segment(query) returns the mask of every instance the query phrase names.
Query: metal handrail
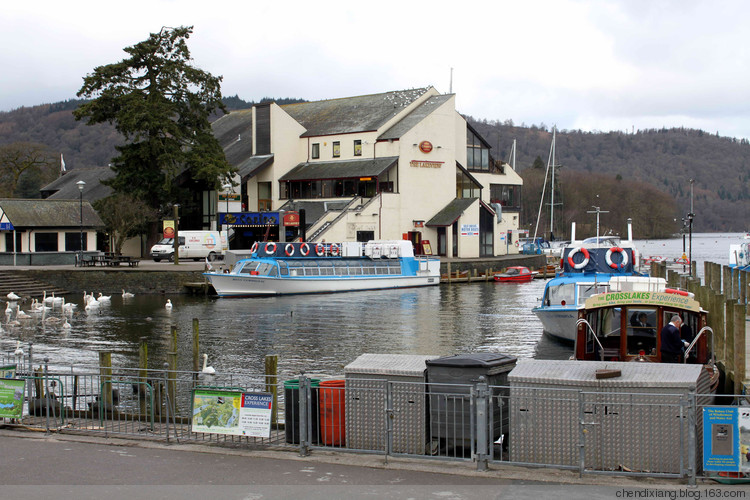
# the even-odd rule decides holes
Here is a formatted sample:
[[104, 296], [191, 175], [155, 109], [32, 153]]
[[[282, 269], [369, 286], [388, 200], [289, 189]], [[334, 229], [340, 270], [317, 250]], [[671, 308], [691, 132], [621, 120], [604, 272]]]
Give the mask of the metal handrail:
[[713, 330], [708, 326], [706, 326], [701, 329], [688, 346], [685, 351], [683, 363], [687, 363], [687, 360], [690, 352], [699, 339], [702, 334], [707, 330], [711, 332], [711, 353], [713, 357], [715, 352], [714, 349], [714, 339]]
[[598, 345], [600, 349], [599, 349], [601, 361], [604, 361], [604, 348], [590, 324], [586, 319], [582, 318], [577, 321], [576, 325], [578, 328], [581, 324], [585, 324], [590, 332], [591, 332], [592, 336]]

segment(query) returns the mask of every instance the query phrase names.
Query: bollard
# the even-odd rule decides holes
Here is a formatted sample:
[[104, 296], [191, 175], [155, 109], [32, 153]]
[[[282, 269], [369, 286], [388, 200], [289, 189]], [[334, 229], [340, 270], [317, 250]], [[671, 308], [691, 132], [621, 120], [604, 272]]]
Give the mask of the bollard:
[[[103, 393], [100, 395], [99, 408], [100, 414], [108, 409], [112, 407], [112, 388], [111, 384], [112, 376], [112, 368], [111, 353], [104, 351], [99, 352], [100, 379], [100, 387]], [[103, 381], [104, 385], [101, 385]]]
[[193, 318], [192, 323], [192, 338], [193, 360], [193, 370], [197, 378], [197, 373], [201, 371], [200, 354], [199, 331], [199, 318]]
[[138, 378], [139, 383], [138, 387], [139, 391], [139, 407], [141, 415], [146, 415], [148, 400], [146, 399], [147, 389], [146, 384], [148, 376], [148, 350], [146, 342], [146, 337], [141, 337], [141, 342], [139, 348], [139, 367]]
[[45, 409], [46, 421], [46, 433], [48, 434], [50, 430], [49, 419], [50, 408], [49, 403], [50, 398], [47, 391], [48, 383], [48, 366], [49, 358], [45, 357], [44, 360], [44, 374], [43, 385], [44, 389], [42, 393], [42, 397], [44, 398]]
[[277, 424], [278, 392], [278, 355], [265, 355], [265, 392], [272, 394], [272, 406], [271, 423], [274, 428]]

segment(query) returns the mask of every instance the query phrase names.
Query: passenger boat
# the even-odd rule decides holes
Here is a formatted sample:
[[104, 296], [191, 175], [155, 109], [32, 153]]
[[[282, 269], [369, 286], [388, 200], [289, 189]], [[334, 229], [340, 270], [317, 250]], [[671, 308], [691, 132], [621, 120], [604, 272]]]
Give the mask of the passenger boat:
[[207, 272], [203, 275], [211, 282], [218, 296], [227, 297], [321, 293], [428, 286], [440, 284], [440, 258], [414, 256], [412, 242], [396, 240], [391, 241], [350, 242], [326, 244], [322, 243], [282, 243], [270, 242], [253, 244], [249, 258], [239, 260], [229, 272]]
[[504, 272], [494, 274], [494, 280], [498, 282], [514, 282], [519, 283], [530, 282], [538, 272], [531, 272], [527, 267], [519, 266], [512, 266], [507, 268]]
[[640, 276], [636, 266], [640, 258], [632, 238], [632, 222], [628, 219], [628, 241], [622, 241], [608, 237], [596, 237], [579, 241], [575, 241], [575, 226], [573, 224], [571, 245], [564, 249], [560, 264], [562, 272], [546, 284], [541, 305], [532, 309], [542, 323], [544, 332], [560, 340], [571, 342], [575, 341], [575, 327], [579, 311], [588, 297], [608, 290], [609, 279], [615, 276]]
[[680, 362], [704, 365], [708, 374], [708, 393], [715, 393], [720, 375], [715, 363], [712, 329], [707, 326], [707, 313], [691, 293], [666, 287], [666, 280], [659, 278], [629, 276], [611, 278], [606, 292], [593, 295], [587, 298], [583, 308], [578, 311], [574, 356], [575, 360], [655, 362], [662, 363], [660, 330], [676, 315], [682, 317], [681, 338], [688, 343]]

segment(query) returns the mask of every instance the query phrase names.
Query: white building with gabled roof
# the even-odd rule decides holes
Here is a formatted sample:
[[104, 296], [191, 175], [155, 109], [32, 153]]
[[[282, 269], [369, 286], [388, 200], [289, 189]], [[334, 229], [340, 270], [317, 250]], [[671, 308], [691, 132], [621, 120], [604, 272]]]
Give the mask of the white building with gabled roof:
[[[522, 180], [512, 167], [493, 158], [489, 145], [455, 109], [455, 94], [439, 94], [433, 87], [328, 100], [281, 105], [266, 103], [220, 117], [212, 127], [229, 161], [238, 171], [233, 192], [220, 194], [217, 206], [220, 221], [234, 228], [235, 241], [231, 248], [249, 248], [253, 242], [267, 239], [285, 241], [303, 234], [308, 241], [366, 241], [372, 239], [410, 239], [418, 252], [463, 258], [489, 257], [519, 252], [517, 247]], [[268, 221], [282, 221], [284, 213], [304, 211], [303, 230], [292, 227], [280, 230]]]

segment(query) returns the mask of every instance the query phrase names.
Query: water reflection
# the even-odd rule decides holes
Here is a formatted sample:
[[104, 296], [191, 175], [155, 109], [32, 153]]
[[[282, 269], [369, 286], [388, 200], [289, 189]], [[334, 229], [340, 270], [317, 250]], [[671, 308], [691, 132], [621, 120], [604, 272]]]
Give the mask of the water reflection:
[[13, 350], [16, 338], [33, 343], [36, 363], [47, 355], [53, 364], [96, 365], [99, 349], [113, 352], [113, 363], [119, 366], [136, 366], [139, 343], [143, 337], [149, 346], [150, 367], [162, 367], [169, 347], [170, 327], [177, 326], [179, 369], [190, 369], [192, 361], [192, 320], [199, 318], [202, 350], [208, 354], [210, 364], [220, 371], [247, 370], [262, 373], [265, 354], [279, 354], [279, 372], [286, 377], [298, 376], [300, 370], [325, 377], [342, 376], [344, 366], [363, 353], [395, 353], [449, 355], [461, 352], [497, 351], [521, 357], [568, 358], [571, 348], [542, 336], [542, 325], [531, 312], [543, 290], [544, 281], [538, 280], [527, 284], [490, 283], [442, 285], [438, 287], [305, 296], [241, 299], [216, 299], [186, 296], [169, 296], [175, 307], [170, 312], [164, 308], [166, 297], [145, 295], [127, 299], [115, 294], [110, 305], [90, 313], [84, 311], [79, 298], [65, 297], [79, 304], [68, 331], [38, 323], [18, 327], [0, 337], [3, 351]]

